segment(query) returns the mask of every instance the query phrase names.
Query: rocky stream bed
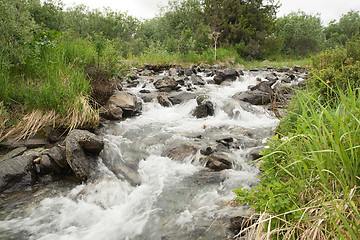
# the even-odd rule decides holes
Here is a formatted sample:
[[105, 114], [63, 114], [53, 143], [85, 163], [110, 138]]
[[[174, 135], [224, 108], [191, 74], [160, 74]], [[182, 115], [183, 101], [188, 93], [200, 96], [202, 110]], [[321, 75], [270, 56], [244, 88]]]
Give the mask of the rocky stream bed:
[[276, 109], [285, 105], [291, 98], [295, 88], [303, 87], [307, 76], [301, 67], [257, 69], [248, 71], [232, 68], [222, 69], [218, 66], [206, 66], [186, 68], [157, 69], [149, 67], [134, 70], [134, 74], [128, 76], [106, 100], [100, 110], [100, 114], [103, 119], [100, 127], [95, 134], [85, 130], [73, 130], [66, 137], [49, 128], [46, 137], [37, 137], [14, 143], [8, 139], [0, 143], [3, 154], [0, 159], [0, 239], [117, 239], [233, 239], [240, 227], [236, 217], [249, 215], [249, 207], [236, 204], [232, 190], [236, 187], [250, 188], [258, 183], [259, 169], [255, 160], [260, 157], [259, 153], [266, 145], [266, 138], [272, 136], [282, 110]]

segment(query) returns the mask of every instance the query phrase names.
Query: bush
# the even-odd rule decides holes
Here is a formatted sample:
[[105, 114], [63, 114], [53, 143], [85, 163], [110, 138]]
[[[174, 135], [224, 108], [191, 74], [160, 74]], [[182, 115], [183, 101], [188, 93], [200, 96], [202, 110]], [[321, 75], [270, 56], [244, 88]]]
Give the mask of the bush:
[[345, 47], [341, 47], [323, 52], [313, 57], [313, 70], [310, 75], [309, 88], [317, 91], [324, 101], [332, 101], [333, 99], [338, 97], [339, 91], [344, 91], [350, 87], [353, 90], [360, 86], [360, 38], [354, 38], [346, 44]]

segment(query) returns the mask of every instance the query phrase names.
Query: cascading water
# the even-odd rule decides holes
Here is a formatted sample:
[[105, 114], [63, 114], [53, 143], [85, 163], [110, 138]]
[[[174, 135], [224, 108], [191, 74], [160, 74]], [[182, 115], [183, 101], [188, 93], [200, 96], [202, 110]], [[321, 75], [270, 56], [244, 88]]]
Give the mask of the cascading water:
[[[233, 207], [228, 204], [235, 196], [232, 190], [236, 187], [250, 188], [257, 183], [258, 168], [250, 163], [248, 154], [251, 149], [261, 145], [261, 140], [271, 135], [277, 120], [269, 115], [263, 107], [249, 106], [245, 108], [232, 103], [231, 97], [236, 93], [247, 90], [248, 86], [256, 84], [255, 76], [249, 72], [235, 81], [224, 85], [207, 84], [197, 90], [196, 95], [205, 94], [209, 96], [215, 107], [215, 115], [199, 119], [191, 115], [197, 104], [195, 99], [170, 107], [163, 107], [155, 101], [144, 103], [141, 115], [124, 121], [110, 122], [100, 129], [100, 134], [104, 137], [105, 147], [98, 160], [93, 179], [82, 185], [72, 186], [58, 184], [46, 198], [22, 205], [0, 220], [0, 239], [72, 239], [76, 240], [95, 239], [205, 239], [226, 239], [230, 233], [228, 229], [229, 217], [247, 214], [247, 207]], [[238, 147], [228, 149], [228, 154], [234, 161], [233, 168], [217, 172], [208, 169], [200, 159], [200, 151], [180, 161], [169, 158], [164, 154], [167, 150], [185, 143], [196, 146], [200, 149], [217, 144], [216, 140], [229, 138], [236, 139]], [[141, 87], [128, 89], [137, 94]], [[152, 85], [148, 85], [149, 90], [154, 90]]]

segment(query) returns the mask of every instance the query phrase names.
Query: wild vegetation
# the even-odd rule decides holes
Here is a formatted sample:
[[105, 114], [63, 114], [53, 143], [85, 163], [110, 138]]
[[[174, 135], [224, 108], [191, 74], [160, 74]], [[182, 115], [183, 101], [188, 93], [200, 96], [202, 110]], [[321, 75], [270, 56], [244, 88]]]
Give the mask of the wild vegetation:
[[126, 75], [130, 65], [153, 64], [182, 64], [219, 63], [257, 67], [263, 65], [290, 65], [295, 62], [307, 65], [311, 56], [313, 63], [307, 90], [298, 94], [289, 107], [288, 113], [279, 126], [277, 135], [265, 150], [261, 168], [264, 172], [259, 186], [250, 192], [242, 189], [235, 190], [240, 201], [250, 203], [262, 216], [255, 226], [257, 230], [281, 239], [289, 238], [340, 239], [358, 239], [360, 222], [358, 189], [359, 183], [359, 149], [360, 104], [359, 100], [360, 64], [360, 41], [358, 37], [360, 29], [360, 12], [352, 11], [324, 26], [319, 15], [311, 15], [298, 11], [277, 19], [276, 14], [279, 5], [274, 1], [248, 0], [203, 0], [170, 1], [156, 18], [142, 20], [110, 9], [92, 10], [83, 5], [67, 8], [58, 0], [14, 0], [0, 2], [0, 140], [11, 135], [22, 137], [31, 136], [46, 126], [69, 128], [83, 127], [90, 128], [96, 127], [99, 121], [96, 104], [92, 99], [92, 83], [97, 80], [87, 69], [95, 69], [107, 81], [113, 81]]
[[250, 191], [243, 189], [235, 189], [240, 201], [249, 203], [261, 214], [260, 219], [254, 227], [258, 227], [256, 235], [266, 237], [272, 236], [278, 239], [358, 239], [360, 235], [359, 190], [360, 150], [360, 127], [359, 74], [359, 54], [355, 50], [360, 48], [360, 38], [354, 38], [341, 47], [318, 54], [313, 59], [313, 68], [307, 89], [298, 93], [289, 108], [287, 115], [278, 126], [277, 135], [269, 142], [268, 147], [264, 149], [261, 167], [263, 171], [259, 186]]

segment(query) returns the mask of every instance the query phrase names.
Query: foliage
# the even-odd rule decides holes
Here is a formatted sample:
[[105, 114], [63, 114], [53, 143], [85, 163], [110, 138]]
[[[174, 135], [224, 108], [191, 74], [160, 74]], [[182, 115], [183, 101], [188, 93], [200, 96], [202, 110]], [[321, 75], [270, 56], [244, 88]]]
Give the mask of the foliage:
[[339, 45], [343, 45], [349, 40], [359, 34], [360, 28], [360, 15], [358, 11], [349, 11], [349, 12], [343, 15], [337, 23], [335, 20], [330, 23], [329, 26], [324, 29], [325, 37], [326, 35], [327, 45], [329, 47], [334, 48]]
[[34, 21], [30, 18], [29, 6], [25, 0], [13, 0], [11, 1], [0, 1], [0, 45], [1, 65], [7, 68], [10, 68], [10, 66], [19, 64], [24, 62], [25, 59], [30, 50], [27, 44], [27, 42], [31, 41], [33, 36], [32, 33], [36, 28]]
[[279, 28], [280, 28], [278, 35], [283, 41], [283, 46], [282, 51], [287, 54], [294, 54], [304, 56], [308, 55], [310, 53], [314, 53], [322, 49], [325, 39], [323, 31], [323, 28], [321, 24], [321, 20], [319, 15], [310, 15], [300, 11], [296, 12], [293, 12], [285, 16], [278, 19]]
[[271, 53], [277, 49], [267, 48], [270, 46], [276, 46], [277, 38], [272, 34], [276, 31], [275, 18], [276, 10], [279, 6], [272, 1], [269, 1], [265, 4], [263, 0], [254, 0], [250, 1], [238, 0], [234, 1], [226, 0], [217, 1], [213, 0], [204, 0], [204, 10], [207, 21], [213, 30], [221, 33], [220, 43], [227, 45], [234, 45], [240, 43], [244, 43], [246, 47], [242, 53], [247, 57], [256, 58], [261, 58]]
[[[350, 68], [352, 73], [358, 76], [360, 72], [358, 65], [346, 63], [348, 55], [344, 54], [344, 48], [336, 51], [328, 51], [320, 54], [317, 59], [324, 58], [329, 61], [315, 61], [312, 79], [325, 84], [312, 86], [306, 91], [299, 91], [291, 104], [286, 118], [282, 120], [280, 130], [281, 136], [274, 137], [265, 148], [261, 162], [261, 180], [259, 186], [250, 191], [245, 189], [235, 189], [239, 201], [248, 203], [264, 216], [268, 213], [269, 217], [254, 225], [264, 227], [259, 230], [267, 230], [266, 237], [272, 236], [282, 239], [321, 239], [329, 237], [337, 239], [358, 239], [360, 232], [359, 224], [360, 220], [359, 208], [360, 202], [358, 195], [360, 180], [359, 174], [360, 170], [360, 102], [358, 85], [351, 84], [352, 75], [347, 75], [348, 70], [343, 70], [342, 85], [335, 89], [325, 83], [330, 79], [334, 79], [339, 72], [327, 72], [328, 76], [322, 75], [323, 79], [314, 78], [314, 73], [321, 69], [336, 69], [339, 60], [344, 61], [343, 69]], [[347, 48], [352, 49], [360, 43], [356, 39], [347, 44]], [[333, 96], [326, 95], [318, 92], [330, 92], [336, 90], [337, 94]], [[355, 56], [351, 59], [357, 59], [359, 55]]]
[[346, 43], [345, 47], [339, 47], [335, 49], [325, 51], [313, 57], [313, 70], [311, 74], [311, 80], [309, 83], [309, 87], [318, 91], [325, 101], [331, 101], [339, 95], [339, 91], [344, 91], [349, 88], [353, 90], [359, 87], [360, 83], [360, 38], [354, 38]]

